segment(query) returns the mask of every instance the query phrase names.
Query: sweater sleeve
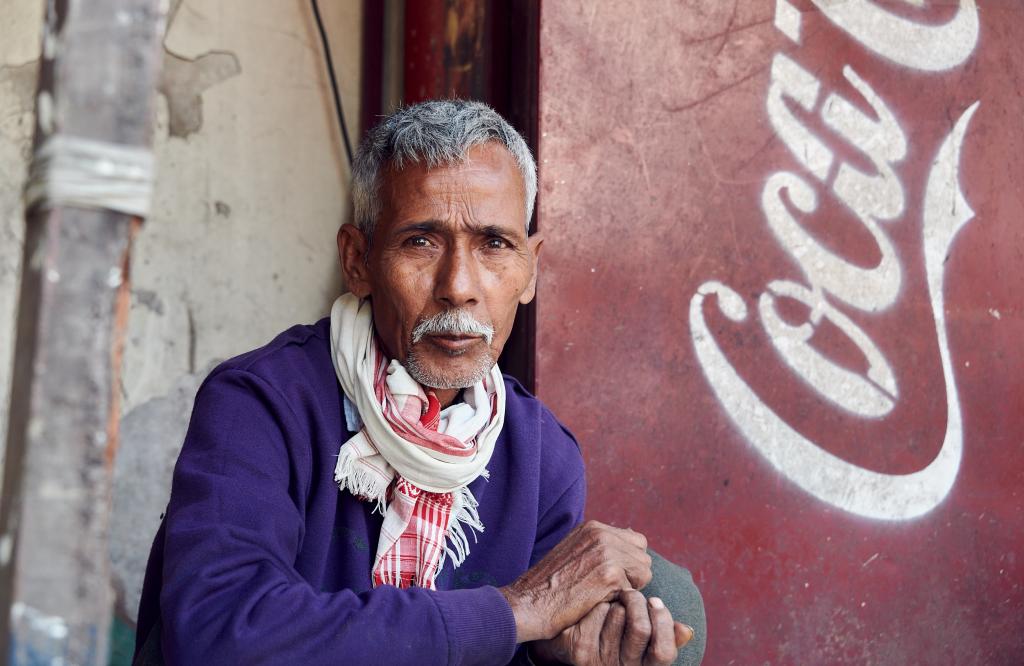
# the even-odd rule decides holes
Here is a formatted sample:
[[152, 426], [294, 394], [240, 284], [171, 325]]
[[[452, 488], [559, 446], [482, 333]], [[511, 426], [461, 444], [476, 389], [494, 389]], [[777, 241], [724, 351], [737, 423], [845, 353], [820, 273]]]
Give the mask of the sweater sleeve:
[[[568, 429], [561, 425], [546, 408], [542, 414], [543, 445], [546, 452], [543, 469], [545, 487], [555, 488], [554, 500], [542, 506], [535, 541], [529, 565], [534, 566], [574, 528], [583, 521], [586, 495], [586, 483], [582, 459], [578, 444]], [[535, 666], [529, 654], [529, 644], [521, 644], [517, 650], [510, 666]]]
[[305, 528], [300, 506], [309, 482], [308, 459], [288, 454], [308, 445], [309, 435], [279, 393], [259, 376], [239, 369], [216, 371], [199, 392], [184, 445], [175, 470], [166, 521], [161, 604], [163, 650], [168, 663], [288, 663], [491, 664], [508, 662], [515, 649], [515, 621], [505, 598], [493, 587], [438, 592], [416, 588], [401, 590], [387, 585], [359, 594], [346, 590], [330, 593], [316, 591], [293, 567]]
[[538, 523], [534, 547], [531, 555], [530, 566], [534, 566], [575, 527], [582, 522], [586, 496], [586, 484], [583, 462], [578, 443], [575, 438], [554, 416], [551, 412], [544, 408], [541, 417], [541, 428], [543, 443], [542, 486], [553, 490], [545, 503], [540, 507]]

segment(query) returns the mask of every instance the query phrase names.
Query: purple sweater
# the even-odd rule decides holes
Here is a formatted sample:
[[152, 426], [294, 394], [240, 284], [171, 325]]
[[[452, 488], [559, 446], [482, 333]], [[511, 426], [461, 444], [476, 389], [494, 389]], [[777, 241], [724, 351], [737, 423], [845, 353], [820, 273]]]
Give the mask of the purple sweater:
[[371, 505], [339, 490], [332, 478], [338, 449], [353, 434], [346, 429], [341, 390], [330, 358], [328, 318], [314, 325], [293, 327], [264, 347], [223, 363], [207, 378], [198, 393], [184, 445], [175, 468], [169, 506], [151, 551], [139, 612], [139, 644], [159, 619], [165, 659], [174, 664], [340, 664], [502, 664], [511, 660], [516, 649], [514, 615], [497, 587], [507, 585], [540, 559], [582, 519], [585, 489], [582, 458], [574, 438], [537, 399], [507, 377], [506, 420], [489, 465], [490, 480], [478, 479], [471, 484], [485, 529], [457, 571], [449, 560], [436, 578], [437, 591], [371, 586], [371, 573], [382, 517], [371, 512]]

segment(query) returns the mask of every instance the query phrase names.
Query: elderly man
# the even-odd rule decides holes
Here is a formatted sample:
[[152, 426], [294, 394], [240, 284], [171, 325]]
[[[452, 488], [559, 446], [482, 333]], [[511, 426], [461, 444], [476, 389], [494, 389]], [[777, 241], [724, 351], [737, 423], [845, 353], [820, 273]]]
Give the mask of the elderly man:
[[670, 664], [694, 630], [674, 620], [662, 600], [638, 592], [651, 580], [651, 563], [642, 534], [591, 522], [581, 525], [585, 488], [583, 464], [576, 440], [539, 401], [499, 371], [495, 363], [510, 333], [517, 306], [534, 298], [541, 238], [527, 235], [536, 193], [536, 168], [525, 142], [498, 114], [480, 103], [441, 100], [401, 109], [368, 134], [354, 164], [353, 187], [356, 225], [343, 225], [336, 240], [348, 293], [334, 303], [329, 317], [311, 326], [294, 326], [266, 346], [219, 365], [201, 387], [175, 473], [169, 506], [151, 554], [139, 617], [140, 658], [160, 652], [172, 664], [280, 663], [502, 664], [514, 659], [574, 663]]

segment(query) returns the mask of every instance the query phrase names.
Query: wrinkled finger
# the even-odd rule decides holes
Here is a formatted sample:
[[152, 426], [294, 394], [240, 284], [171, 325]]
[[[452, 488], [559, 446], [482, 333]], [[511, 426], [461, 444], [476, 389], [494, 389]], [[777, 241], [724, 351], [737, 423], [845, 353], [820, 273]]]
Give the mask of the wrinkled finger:
[[629, 556], [625, 564], [625, 574], [631, 585], [636, 590], [642, 589], [652, 580], [652, 570], [651, 572], [652, 558], [645, 550], [637, 550]]
[[594, 520], [590, 520], [582, 525], [575, 528], [570, 534], [579, 533], [581, 538], [589, 540], [593, 543], [604, 543], [610, 545], [620, 545], [625, 549], [645, 551], [647, 547], [647, 540], [645, 536], [631, 529], [614, 527]]
[[651, 625], [651, 635], [644, 660], [644, 666], [668, 666], [674, 662], [677, 656], [677, 650], [672, 617], [670, 612], [659, 597], [651, 597], [647, 602]]
[[693, 637], [695, 633], [694, 629], [689, 625], [679, 622], [674, 622], [674, 629], [676, 647], [681, 648], [687, 644]]
[[604, 590], [604, 596], [595, 601], [611, 602], [617, 600], [622, 591], [633, 588], [622, 562], [614, 561], [607, 561], [593, 571], [599, 589]]
[[590, 521], [583, 526], [588, 543], [587, 556], [605, 586], [626, 587], [616, 580], [623, 575], [629, 582], [629, 586], [639, 590], [651, 580], [651, 557], [642, 546], [646, 544], [646, 538], [631, 530], [615, 528], [594, 521]]
[[618, 586], [624, 588], [641, 589], [649, 583], [652, 577], [651, 567], [652, 563], [652, 558], [647, 552], [631, 545], [620, 539], [616, 539], [617, 543], [608, 546], [602, 553], [602, 560], [606, 567], [612, 567], [624, 577], [628, 584]]
[[611, 604], [599, 636], [599, 646], [600, 664], [613, 664], [619, 662], [620, 648], [626, 621], [626, 614], [625, 609], [621, 603], [615, 602]]
[[579, 623], [580, 627], [585, 630], [589, 628], [594, 628], [593, 634], [597, 636], [611, 607], [611, 603], [599, 603], [589, 612], [583, 617]]
[[617, 534], [630, 544], [642, 550], [646, 551], [648, 544], [647, 538], [643, 534], [628, 528], [610, 528], [616, 531]]
[[567, 657], [559, 660], [564, 662], [581, 665], [594, 664], [599, 663], [599, 636], [605, 620], [611, 607], [610, 603], [599, 603], [572, 628], [571, 640]]
[[602, 533], [622, 546], [624, 550], [632, 552], [646, 552], [648, 543], [647, 539], [644, 535], [629, 528], [618, 528], [610, 526], [603, 526]]
[[651, 638], [652, 624], [646, 600], [640, 592], [633, 590], [620, 594], [620, 602], [624, 606], [626, 615], [625, 627], [620, 648], [620, 662], [628, 666], [637, 666], [641, 664]]

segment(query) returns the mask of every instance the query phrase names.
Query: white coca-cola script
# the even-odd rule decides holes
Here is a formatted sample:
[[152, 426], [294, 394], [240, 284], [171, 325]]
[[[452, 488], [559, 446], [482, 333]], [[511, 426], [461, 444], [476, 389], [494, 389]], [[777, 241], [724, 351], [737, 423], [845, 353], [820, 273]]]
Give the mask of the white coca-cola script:
[[[759, 321], [782, 362], [826, 401], [859, 418], [880, 418], [891, 412], [900, 397], [898, 379], [885, 355], [861, 326], [838, 306], [870, 315], [892, 306], [900, 300], [903, 268], [885, 226], [917, 222], [908, 218], [900, 165], [908, 153], [907, 138], [890, 106], [854, 68], [846, 65], [842, 74], [872, 108], [873, 118], [837, 93], [823, 94], [821, 81], [796, 59], [778, 52], [772, 61], [765, 108], [773, 129], [804, 171], [779, 171], [768, 176], [760, 198], [765, 219], [776, 240], [803, 272], [804, 282], [785, 279], [769, 280], [756, 305]], [[748, 307], [739, 293], [720, 281], [704, 282], [691, 299], [689, 320], [697, 358], [715, 395], [745, 439], [782, 475], [821, 501], [860, 516], [886, 520], [908, 520], [925, 514], [945, 500], [956, 480], [963, 452], [963, 428], [945, 322], [943, 288], [945, 259], [959, 230], [974, 216], [959, 186], [960, 149], [979, 101], [964, 110], [933, 158], [923, 197], [920, 225], [928, 292], [944, 377], [947, 412], [945, 434], [939, 454], [924, 468], [908, 474], [887, 474], [863, 468], [834, 455], [793, 428], [748, 385], [716, 341], [705, 320], [705, 302], [710, 294], [723, 316], [737, 323], [748, 319]], [[876, 55], [899, 66], [933, 73], [959, 67], [973, 52], [978, 42], [979, 20], [975, 0], [961, 0], [954, 16], [944, 24], [919, 24], [867, 0], [811, 0], [830, 22]], [[817, 241], [800, 222], [799, 216], [814, 216], [825, 191], [838, 199], [874, 238], [880, 259], [872, 268], [856, 265]], [[808, 342], [823, 320], [835, 325], [862, 353], [868, 368], [864, 375], [839, 365]], [[818, 113], [823, 123], [863, 153], [874, 169], [869, 174], [846, 162], [833, 169], [836, 156], [826, 143], [792, 113], [785, 99], [809, 113]], [[775, 27], [799, 45], [802, 15], [788, 0], [776, 0]], [[795, 299], [810, 308], [808, 321], [798, 326], [789, 325], [777, 312], [778, 298]], [[925, 0], [902, 0], [921, 9]]]

